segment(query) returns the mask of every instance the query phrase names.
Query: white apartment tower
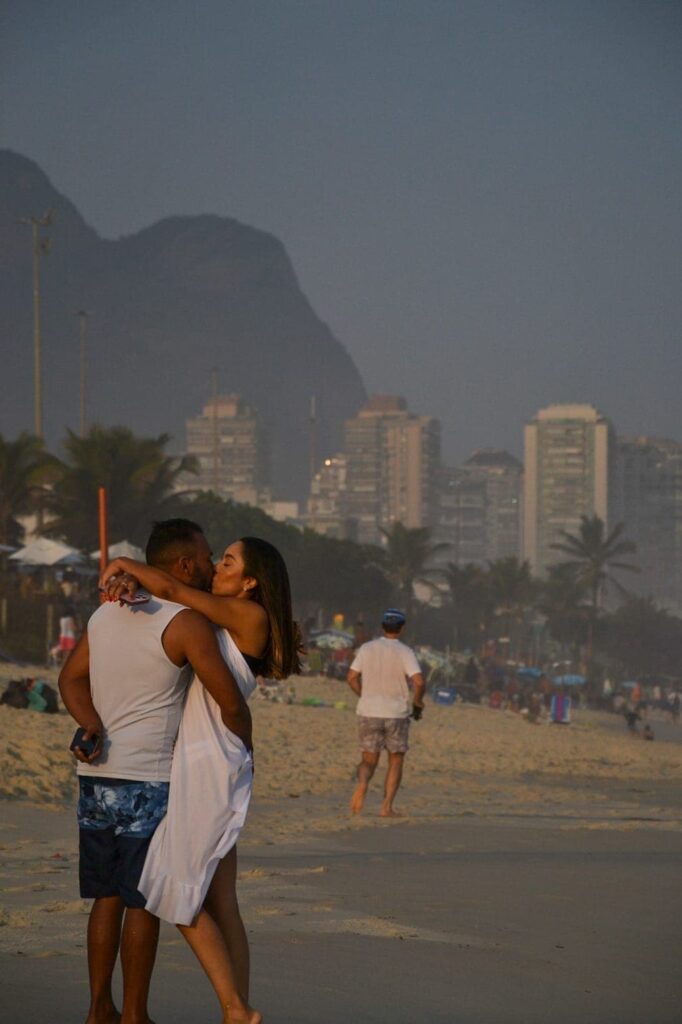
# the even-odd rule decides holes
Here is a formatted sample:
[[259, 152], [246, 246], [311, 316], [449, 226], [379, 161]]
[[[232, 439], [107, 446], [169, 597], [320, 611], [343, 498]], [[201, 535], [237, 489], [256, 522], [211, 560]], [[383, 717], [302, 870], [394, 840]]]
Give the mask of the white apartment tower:
[[363, 543], [381, 543], [381, 530], [398, 521], [408, 528], [436, 525], [438, 509], [438, 477], [440, 466], [440, 425], [437, 419], [427, 416], [415, 416], [409, 412], [404, 397], [389, 395], [374, 395], [356, 416], [346, 421], [344, 446], [347, 462], [346, 512], [357, 524], [358, 540]]
[[198, 476], [192, 478], [190, 486], [213, 491], [223, 498], [257, 506], [266, 482], [266, 455], [264, 437], [256, 412], [237, 395], [217, 395], [204, 406], [201, 415], [186, 421], [187, 439], [187, 453], [196, 456], [199, 466]]
[[524, 485], [524, 558], [529, 561], [534, 574], [541, 576], [551, 564], [562, 560], [562, 553], [552, 550], [552, 544], [562, 541], [561, 532], [578, 533], [582, 516], [599, 516], [608, 526], [610, 480], [613, 474], [614, 439], [611, 424], [593, 406], [580, 404], [561, 404], [543, 408], [525, 428]]

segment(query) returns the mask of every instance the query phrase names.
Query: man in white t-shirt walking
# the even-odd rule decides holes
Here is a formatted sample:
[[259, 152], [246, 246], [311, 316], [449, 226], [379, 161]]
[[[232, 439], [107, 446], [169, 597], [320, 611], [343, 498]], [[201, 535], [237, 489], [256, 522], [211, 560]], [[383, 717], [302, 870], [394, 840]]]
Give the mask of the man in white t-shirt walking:
[[347, 677], [350, 687], [359, 697], [356, 712], [358, 716], [359, 739], [362, 758], [357, 770], [358, 782], [351, 801], [351, 810], [355, 814], [362, 810], [369, 785], [378, 764], [382, 749], [388, 753], [388, 766], [380, 815], [386, 817], [398, 816], [392, 806], [401, 781], [405, 754], [408, 748], [409, 717], [420, 718], [423, 710], [424, 681], [419, 664], [413, 651], [399, 639], [406, 620], [405, 615], [397, 609], [387, 609], [382, 618], [383, 636], [362, 645], [357, 651]]

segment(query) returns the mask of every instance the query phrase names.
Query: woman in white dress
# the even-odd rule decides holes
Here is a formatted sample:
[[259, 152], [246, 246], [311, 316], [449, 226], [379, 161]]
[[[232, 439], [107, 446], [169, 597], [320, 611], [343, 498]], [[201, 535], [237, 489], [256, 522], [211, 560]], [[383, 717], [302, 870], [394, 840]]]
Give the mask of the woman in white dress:
[[[167, 814], [153, 837], [139, 885], [150, 912], [177, 925], [199, 958], [222, 1004], [226, 1022], [257, 1024], [261, 1018], [257, 1011], [249, 1010], [249, 947], [236, 896], [236, 841], [245, 820], [251, 793], [253, 766], [251, 753], [223, 724], [219, 707], [195, 677], [189, 688], [173, 759]], [[192, 588], [159, 569], [127, 558], [117, 558], [104, 569], [101, 582], [110, 600], [117, 600], [125, 590], [134, 593], [138, 586], [163, 599], [183, 604], [200, 612], [222, 630], [219, 638], [222, 653], [246, 699], [255, 687], [255, 674], [282, 679], [299, 670], [299, 633], [292, 617], [289, 580], [285, 564], [277, 549], [260, 538], [245, 537], [227, 547], [216, 568], [210, 593]], [[247, 1010], [247, 1016], [232, 1016], [226, 1002], [231, 984], [236, 987]]]

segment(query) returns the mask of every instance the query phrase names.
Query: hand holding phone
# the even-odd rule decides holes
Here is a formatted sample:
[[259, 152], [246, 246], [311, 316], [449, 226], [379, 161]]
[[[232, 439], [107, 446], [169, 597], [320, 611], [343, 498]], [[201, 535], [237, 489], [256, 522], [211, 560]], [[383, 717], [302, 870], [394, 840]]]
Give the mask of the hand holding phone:
[[150, 601], [150, 596], [149, 594], [137, 592], [133, 594], [128, 592], [124, 592], [119, 595], [118, 600], [122, 603], [129, 605], [138, 605], [146, 603]]
[[74, 752], [78, 760], [89, 762], [99, 755], [101, 744], [101, 739], [100, 735], [80, 726], [76, 731], [74, 735], [69, 749]]

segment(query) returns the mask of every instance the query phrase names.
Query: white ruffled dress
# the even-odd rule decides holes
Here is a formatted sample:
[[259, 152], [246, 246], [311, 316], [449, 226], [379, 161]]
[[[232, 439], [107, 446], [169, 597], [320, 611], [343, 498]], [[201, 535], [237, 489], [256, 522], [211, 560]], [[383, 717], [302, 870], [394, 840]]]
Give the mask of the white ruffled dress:
[[[163, 920], [178, 924], [190, 925], [201, 908], [218, 864], [235, 844], [246, 818], [252, 790], [253, 762], [242, 741], [225, 727], [217, 704], [195, 676], [190, 683], [173, 756], [167, 813], [152, 838], [138, 888], [146, 898], [146, 909]], [[228, 632], [222, 629], [218, 637], [222, 654], [246, 700], [256, 687], [254, 676]]]

